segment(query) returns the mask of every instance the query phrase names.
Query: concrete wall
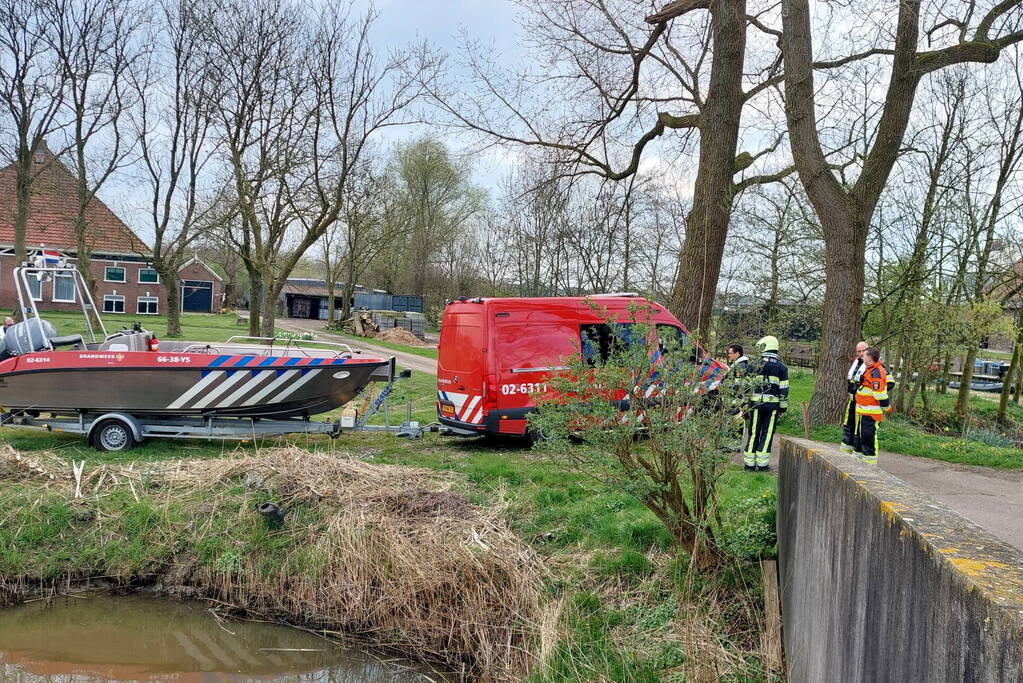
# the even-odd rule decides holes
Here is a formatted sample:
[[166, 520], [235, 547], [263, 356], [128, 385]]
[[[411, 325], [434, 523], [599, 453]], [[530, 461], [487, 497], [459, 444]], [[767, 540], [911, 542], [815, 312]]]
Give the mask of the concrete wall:
[[789, 681], [1023, 681], [1023, 555], [989, 535], [979, 527], [887, 473], [822, 444], [785, 437], [781, 444], [778, 523], [784, 640]]

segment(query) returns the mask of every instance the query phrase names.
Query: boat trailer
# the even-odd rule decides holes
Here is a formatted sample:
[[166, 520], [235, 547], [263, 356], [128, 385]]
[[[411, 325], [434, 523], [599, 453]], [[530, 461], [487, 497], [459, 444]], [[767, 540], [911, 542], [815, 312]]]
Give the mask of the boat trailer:
[[[148, 438], [162, 438], [254, 441], [264, 438], [296, 434], [326, 435], [334, 439], [346, 432], [387, 432], [403, 438], [417, 439], [422, 437], [423, 429], [418, 422], [411, 419], [411, 401], [405, 407], [405, 418], [400, 424], [391, 424], [391, 412], [388, 399], [397, 382], [409, 379], [412, 371], [405, 369], [395, 374], [393, 357], [385, 375], [377, 379], [387, 383], [362, 416], [343, 415], [336, 419], [313, 420], [308, 418], [275, 419], [242, 417], [166, 417], [133, 414], [126, 412], [90, 413], [83, 411], [74, 416], [53, 414], [46, 418], [36, 411], [25, 410], [0, 413], [0, 427], [27, 429], [86, 436], [91, 446], [102, 451], [126, 451]], [[368, 424], [377, 413], [383, 414], [383, 424]], [[371, 382], [360, 396], [368, 391]]]

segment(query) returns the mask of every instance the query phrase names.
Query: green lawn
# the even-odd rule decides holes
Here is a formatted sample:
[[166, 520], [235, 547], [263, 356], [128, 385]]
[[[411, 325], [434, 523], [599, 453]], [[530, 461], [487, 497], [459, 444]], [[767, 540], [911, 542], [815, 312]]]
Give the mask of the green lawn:
[[[181, 315], [182, 328], [184, 332], [182, 339], [207, 342], [222, 342], [235, 335], [247, 335], [247, 328], [236, 324], [237, 316], [233, 314], [186, 314]], [[166, 316], [127, 314], [103, 314], [103, 321], [108, 333], [131, 327], [133, 323], [138, 322], [146, 329], [155, 333], [158, 338], [164, 338], [166, 330]], [[82, 313], [40, 310], [40, 317], [56, 325], [59, 335], [78, 334], [86, 334]]]
[[[366, 339], [365, 342], [371, 344], [395, 351], [403, 352], [434, 359], [438, 359], [438, 349], [430, 347], [418, 347], [405, 345], [378, 339]], [[353, 344], [357, 345], [359, 342], [359, 338], [352, 338]]]

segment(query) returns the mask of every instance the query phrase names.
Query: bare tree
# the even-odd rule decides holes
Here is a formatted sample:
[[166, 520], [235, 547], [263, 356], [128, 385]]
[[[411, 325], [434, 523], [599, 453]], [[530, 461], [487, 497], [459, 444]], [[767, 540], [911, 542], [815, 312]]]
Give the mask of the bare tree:
[[854, 183], [842, 183], [829, 167], [817, 125], [813, 69], [811, 20], [808, 0], [782, 0], [785, 97], [791, 150], [802, 182], [821, 223], [825, 238], [828, 285], [824, 301], [822, 349], [818, 369], [818, 380], [811, 404], [811, 418], [816, 422], [836, 421], [845, 403], [844, 367], [859, 334], [864, 286], [866, 240], [878, 201], [900, 152], [919, 83], [924, 76], [957, 63], [996, 61], [1002, 49], [1023, 39], [1023, 31], [1016, 30], [1020, 2], [1012, 0], [1000, 1], [985, 12], [977, 12], [976, 3], [967, 3], [960, 16], [942, 16], [928, 32], [954, 31], [953, 44], [933, 50], [919, 51], [921, 0], [900, 0], [889, 84], [871, 145], [861, 163], [861, 172]]
[[[980, 201], [971, 194], [968, 198], [971, 225], [978, 225], [977, 264], [973, 285], [972, 300], [976, 301], [993, 296], [992, 263], [992, 253], [996, 243], [997, 231], [1007, 213], [1014, 213], [1021, 205], [1006, 207], [1010, 186], [1016, 179], [1017, 173], [1023, 154], [1023, 83], [1019, 70], [1015, 67], [1012, 80], [1017, 92], [1000, 88], [1000, 107], [990, 101], [992, 94], [990, 88], [986, 120], [987, 128], [995, 133], [997, 157], [994, 166], [993, 184]], [[962, 415], [966, 415], [974, 366], [978, 349], [977, 345], [971, 345], [967, 351], [962, 370], [962, 378], [955, 411]]]
[[223, 139], [242, 221], [237, 243], [253, 283], [253, 300], [260, 306], [250, 316], [250, 333], [273, 337], [277, 300], [289, 275], [307, 250], [320, 239], [343, 211], [348, 179], [370, 140], [384, 128], [409, 121], [409, 105], [419, 96], [419, 88], [400, 75], [409, 72], [424, 73], [432, 68], [423, 50], [395, 54], [382, 62], [373, 50], [370, 33], [374, 12], [356, 18], [353, 3], [318, 11], [283, 0], [261, 0], [254, 4], [235, 2], [221, 8], [208, 33], [214, 63], [221, 70], [217, 105], [218, 129]]
[[939, 347], [925, 342], [938, 340], [923, 331], [934, 321], [928, 319], [934, 309], [923, 300], [941, 293], [935, 281], [933, 265], [930, 261], [933, 254], [935, 238], [948, 211], [946, 205], [954, 202], [953, 192], [961, 176], [954, 162], [966, 143], [969, 133], [966, 126], [969, 113], [966, 109], [968, 79], [965, 71], [950, 71], [937, 81], [929, 94], [936, 105], [936, 121], [914, 146], [915, 156], [921, 159], [912, 166], [924, 175], [922, 179], [910, 179], [913, 187], [924, 187], [918, 216], [913, 217], [914, 229], [908, 248], [908, 254], [901, 258], [886, 291], [878, 293], [876, 300], [864, 313], [864, 319], [871, 309], [890, 310], [889, 320], [897, 320], [898, 329], [892, 331], [888, 325], [882, 333], [883, 337], [894, 336], [894, 353], [890, 357], [904, 380], [897, 385], [893, 403], [898, 412], [911, 411], [915, 396], [927, 386], [931, 364], [938, 359]]
[[[136, 91], [130, 84], [131, 71], [137, 67], [146, 48], [140, 34], [144, 19], [139, 7], [126, 0], [49, 0], [44, 3], [44, 15], [50, 24], [49, 45], [62, 71], [66, 95], [62, 116], [67, 118], [67, 155], [76, 176], [77, 211], [74, 221], [77, 266], [89, 291], [95, 292], [95, 279], [91, 267], [92, 239], [87, 217], [89, 207], [100, 190], [118, 169], [127, 163], [132, 148], [125, 136], [126, 114]], [[143, 245], [133, 245], [134, 249], [141, 250]]]
[[16, 259], [21, 264], [27, 257], [26, 238], [35, 152], [44, 146], [46, 137], [56, 127], [55, 116], [63, 104], [64, 72], [56, 63], [50, 50], [47, 35], [48, 24], [37, 0], [1, 0], [0, 5], [0, 51], [4, 55], [0, 60], [0, 107], [10, 120], [12, 130], [10, 135], [4, 135], [0, 150], [1, 157], [12, 160], [15, 171], [15, 197], [14, 226]]
[[510, 237], [508, 248], [519, 296], [557, 295], [564, 292], [563, 286], [567, 277], [565, 239], [569, 219], [568, 212], [569, 190], [567, 181], [550, 175], [550, 168], [539, 160], [527, 160], [517, 171], [506, 178], [501, 187], [501, 206], [503, 219]]
[[132, 77], [139, 103], [134, 121], [144, 179], [149, 191], [149, 212], [154, 238], [150, 260], [166, 289], [167, 336], [181, 336], [179, 269], [184, 263], [195, 239], [200, 236], [203, 228], [209, 228], [218, 203], [210, 200], [203, 202], [201, 180], [216, 148], [211, 134], [212, 114], [209, 105], [212, 83], [207, 71], [201, 25], [207, 18], [206, 4], [199, 0], [163, 0], [157, 9], [157, 27], [150, 41], [159, 47], [145, 69]]
[[[785, 177], [792, 169], [741, 177], [781, 142], [781, 137], [761, 151], [736, 154], [743, 106], [778, 83], [778, 59], [750, 66], [759, 79], [744, 91], [747, 27], [754, 26], [759, 38], [774, 41], [778, 33], [747, 13], [747, 0], [676, 0], [645, 20], [653, 29], [642, 28], [643, 2], [595, 3], [584, 0], [540, 0], [524, 3], [529, 39], [544, 62], [541, 73], [505, 83], [500, 70], [477, 51], [469, 50], [469, 63], [481, 91], [459, 95], [432, 88], [433, 99], [461, 125], [499, 142], [543, 148], [558, 156], [565, 174], [593, 173], [614, 181], [628, 178], [637, 172], [648, 144], [669, 133], [679, 134], [684, 148], [699, 134], [699, 154], [693, 199], [668, 305], [685, 323], [706, 336], [734, 197], [747, 186]], [[555, 109], [548, 106], [551, 100], [568, 103]]]
[[817, 226], [801, 213], [800, 206], [803, 197], [788, 183], [783, 181], [775, 185], [753, 188], [741, 199], [737, 207], [734, 249], [733, 256], [745, 266], [745, 283], [754, 297], [764, 303], [764, 327], [773, 333], [778, 330], [783, 303], [807, 298], [806, 294], [798, 295], [800, 284], [812, 289], [823, 280], [819, 260], [815, 258], [815, 246], [819, 239]]
[[322, 263], [327, 280], [328, 300], [328, 320], [335, 320], [334, 289], [336, 280], [343, 278], [341, 319], [349, 318], [356, 284], [374, 261], [391, 245], [406, 236], [409, 229], [394, 194], [389, 178], [374, 171], [365, 159], [359, 166], [357, 172], [349, 177], [349, 187], [339, 219], [327, 229], [322, 242]]
[[514, 270], [514, 262], [511, 256], [513, 239], [508, 232], [500, 214], [492, 209], [482, 212], [475, 237], [472, 242], [475, 248], [475, 259], [478, 263], [482, 290], [480, 295], [489, 296], [506, 296], [512, 293], [510, 287]]

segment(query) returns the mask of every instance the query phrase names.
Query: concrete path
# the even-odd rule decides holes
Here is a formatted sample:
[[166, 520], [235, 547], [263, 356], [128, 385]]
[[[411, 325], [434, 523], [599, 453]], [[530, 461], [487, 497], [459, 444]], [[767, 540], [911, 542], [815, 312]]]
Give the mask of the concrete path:
[[[920, 457], [881, 452], [877, 462], [882, 469], [924, 492], [1007, 543], [1023, 551], [1023, 470], [999, 470], [990, 468], [962, 465]], [[776, 473], [780, 439], [775, 439], [771, 467]], [[737, 461], [741, 465], [741, 455]]]
[[880, 468], [922, 490], [1007, 543], [1023, 551], [1023, 470], [998, 470], [989, 468], [961, 465], [917, 457], [883, 453], [879, 457]]
[[276, 321], [276, 327], [298, 333], [313, 332], [317, 339], [348, 344], [354, 349], [380, 356], [387, 357], [394, 356], [399, 368], [410, 368], [414, 371], [433, 375], [437, 375], [436, 360], [410, 353], [401, 352], [375, 345], [369, 340], [362, 338], [336, 334], [323, 331], [323, 321], [315, 320], [285, 319]]

